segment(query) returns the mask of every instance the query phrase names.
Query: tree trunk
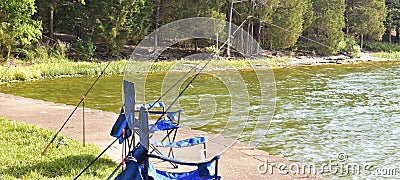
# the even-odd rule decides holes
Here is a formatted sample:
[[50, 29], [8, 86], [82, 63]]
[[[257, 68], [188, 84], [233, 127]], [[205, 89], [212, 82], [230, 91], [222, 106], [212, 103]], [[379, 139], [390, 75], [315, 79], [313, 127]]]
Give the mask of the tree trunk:
[[254, 45], [254, 23], [251, 23], [250, 28], [251, 28], [250, 31], [250, 39], [249, 46], [250, 54], [251, 54], [255, 53], [253, 52], [254, 48], [253, 43]]
[[161, 4], [161, 0], [156, 0], [154, 1], [156, 8], [155, 6], [154, 22], [154, 48], [153, 53], [157, 53], [158, 43], [158, 33], [157, 29], [159, 28], [159, 20]]
[[391, 31], [392, 33], [392, 27], [390, 23], [389, 26], [387, 30], [388, 35], [388, 39], [389, 43], [392, 43], [392, 36]]
[[53, 27], [54, 28], [53, 24], [54, 20], [54, 7], [52, 6], [49, 7], [48, 18], [48, 29], [49, 33], [48, 31], [49, 35], [48, 33], [50, 40], [50, 45], [53, 45], [54, 44], [53, 40], [54, 42], [54, 31]]
[[396, 29], [396, 38], [398, 43], [400, 43], [400, 34], [399, 30], [400, 28], [397, 24]]
[[245, 53], [244, 48], [244, 28], [241, 28], [240, 31], [240, 35], [239, 50], [243, 53]]
[[249, 21], [247, 28], [248, 36], [247, 34], [246, 44], [245, 42], [246, 46], [246, 51], [245, 49], [246, 54], [250, 54], [250, 50], [249, 52], [250, 46], [250, 29], [251, 25]]
[[194, 52], [197, 53], [198, 46], [198, 42], [197, 39], [194, 39]]
[[363, 45], [364, 37], [362, 33], [360, 36], [360, 45], [361, 51], [363, 49]]
[[230, 54], [231, 38], [231, 31], [232, 17], [233, 1], [231, 0], [227, 0], [228, 5], [227, 14], [227, 18], [229, 22], [228, 27], [227, 48], [227, 57], [230, 58], [231, 54]]
[[[216, 45], [216, 49], [219, 50], [219, 35], [217, 31], [216, 38], [216, 43], [215, 41]], [[218, 55], [219, 57], [219, 54]]]
[[[259, 44], [261, 39], [261, 19], [257, 19], [259, 20], [254, 24], [254, 35], [257, 42], [257, 44]], [[256, 48], [255, 51], [256, 54], [260, 53], [259, 52], [259, 47], [258, 45], [254, 48]]]

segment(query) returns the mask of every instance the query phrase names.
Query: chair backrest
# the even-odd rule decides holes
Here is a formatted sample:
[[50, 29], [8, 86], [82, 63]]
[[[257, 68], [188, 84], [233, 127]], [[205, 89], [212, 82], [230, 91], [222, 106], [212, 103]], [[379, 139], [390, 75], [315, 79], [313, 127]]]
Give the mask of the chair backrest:
[[145, 107], [141, 107], [140, 109], [139, 116], [139, 130], [140, 144], [148, 150], [149, 146], [149, 123], [148, 112], [146, 108]]
[[130, 129], [134, 129], [135, 125], [135, 119], [134, 115], [135, 107], [135, 93], [134, 84], [135, 83], [124, 80], [123, 83], [124, 104], [125, 110], [125, 115]]

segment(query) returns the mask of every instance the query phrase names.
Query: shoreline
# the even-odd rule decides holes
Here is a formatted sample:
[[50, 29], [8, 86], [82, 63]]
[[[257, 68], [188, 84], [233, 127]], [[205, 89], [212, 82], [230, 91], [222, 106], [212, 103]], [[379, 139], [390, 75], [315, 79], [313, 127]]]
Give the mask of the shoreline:
[[[28, 66], [21, 65], [15, 66], [0, 66], [0, 85], [4, 84], [8, 84], [57, 78], [80, 76], [97, 76], [102, 73], [108, 63], [111, 63], [104, 73], [104, 75], [122, 75], [125, 73], [127, 64], [135, 65], [133, 69], [129, 69], [134, 73], [143, 74], [149, 73], [172, 72], [186, 72], [191, 70], [194, 65], [204, 62], [204, 60], [175, 60], [152, 62], [146, 61], [140, 62], [140, 61], [118, 60], [120, 61], [98, 62], [100, 63], [88, 62], [68, 62], [44, 64], [36, 64]], [[397, 59], [392, 59], [375, 57], [369, 52], [362, 52], [358, 58], [350, 58], [343, 55], [329, 56], [324, 57], [300, 56], [289, 57], [285, 56], [279, 57], [272, 57], [247, 60], [249, 59], [242, 59], [222, 61], [216, 59], [211, 61], [205, 71], [247, 70], [256, 69], [275, 69], [296, 67], [350, 64], [359, 64], [371, 62], [400, 61]]]

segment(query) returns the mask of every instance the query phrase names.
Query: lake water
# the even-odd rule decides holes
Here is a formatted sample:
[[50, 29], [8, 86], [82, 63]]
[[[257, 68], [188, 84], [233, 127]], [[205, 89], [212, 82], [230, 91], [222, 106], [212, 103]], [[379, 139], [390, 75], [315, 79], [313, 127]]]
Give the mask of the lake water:
[[[382, 176], [382, 174], [390, 174], [390, 169], [397, 169], [397, 177], [400, 177], [400, 139], [399, 135], [400, 129], [400, 62], [376, 62], [357, 65], [336, 65], [297, 67], [274, 70], [275, 82], [267, 82], [272, 88], [266, 104], [271, 106], [263, 106], [263, 93], [254, 71], [239, 71], [248, 90], [248, 102], [244, 103], [232, 101], [234, 94], [224, 81], [211, 74], [200, 75], [179, 101], [176, 108], [183, 109], [185, 125], [198, 129], [214, 133], [219, 133], [229, 137], [237, 137], [238, 132], [244, 131], [238, 138], [272, 154], [284, 156], [293, 161], [297, 161], [309, 165], [314, 164], [320, 170], [324, 167], [326, 176], [332, 178], [361, 178], [395, 178], [396, 176]], [[76, 105], [96, 77], [73, 77], [16, 84], [8, 87], [0, 85], [0, 92], [49, 101]], [[118, 112], [121, 106], [121, 96], [123, 76], [108, 76], [101, 79], [88, 96], [85, 106], [108, 111]], [[147, 76], [144, 99], [151, 103], [161, 95], [161, 86], [166, 75], [165, 73], [155, 73]], [[247, 115], [237, 115], [236, 110], [232, 106], [242, 107]], [[347, 171], [347, 166], [355, 167], [356, 164], [360, 167], [360, 172]], [[176, 96], [172, 95], [165, 98], [168, 103]], [[233, 72], [217, 72], [227, 75]], [[179, 77], [185, 73], [174, 73]], [[226, 126], [233, 122], [234, 126]], [[340, 165], [335, 167], [324, 165]], [[262, 109], [268, 107], [268, 112]], [[276, 108], [272, 108], [276, 101]], [[273, 94], [276, 89], [276, 98]], [[381, 176], [371, 175], [375, 173]]]

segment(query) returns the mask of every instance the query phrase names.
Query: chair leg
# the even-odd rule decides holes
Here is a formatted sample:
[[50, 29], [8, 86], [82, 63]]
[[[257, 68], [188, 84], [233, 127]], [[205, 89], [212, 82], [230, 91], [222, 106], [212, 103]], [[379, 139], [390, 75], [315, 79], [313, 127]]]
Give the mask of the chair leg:
[[206, 143], [204, 143], [204, 151], [203, 149], [205, 160], [207, 157], [207, 156], [206, 153], [207, 155], [206, 149], [207, 151], [206, 147]]
[[218, 158], [215, 163], [216, 163], [215, 166], [215, 179], [219, 180], [220, 178], [218, 175]]

